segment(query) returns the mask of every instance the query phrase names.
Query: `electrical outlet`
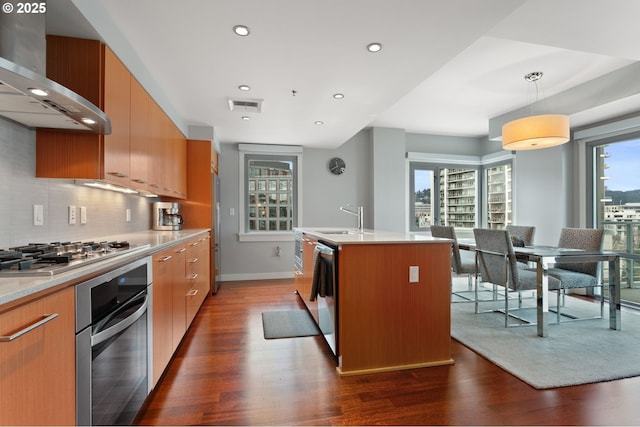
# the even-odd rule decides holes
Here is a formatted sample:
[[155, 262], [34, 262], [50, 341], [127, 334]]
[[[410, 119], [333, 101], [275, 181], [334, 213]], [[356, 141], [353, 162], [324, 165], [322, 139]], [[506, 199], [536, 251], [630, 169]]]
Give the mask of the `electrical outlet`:
[[409, 282], [411, 283], [415, 283], [419, 282], [419, 266], [410, 266], [409, 269]]
[[86, 224], [87, 222], [87, 208], [85, 207], [80, 207], [80, 223], [82, 224]]
[[131, 209], [127, 208], [126, 211], [126, 222], [131, 222]]
[[33, 205], [33, 223], [35, 226], [39, 226], [44, 224], [44, 214], [43, 205]]
[[69, 224], [76, 224], [76, 206], [70, 205], [68, 208], [68, 220]]

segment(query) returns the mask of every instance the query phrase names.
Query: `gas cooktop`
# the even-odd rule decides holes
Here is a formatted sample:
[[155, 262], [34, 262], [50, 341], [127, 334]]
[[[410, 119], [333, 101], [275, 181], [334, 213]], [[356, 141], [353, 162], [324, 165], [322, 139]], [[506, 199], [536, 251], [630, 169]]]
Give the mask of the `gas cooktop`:
[[132, 245], [125, 241], [101, 242], [70, 242], [32, 243], [22, 246], [10, 248], [6, 250], [0, 249], [0, 277], [37, 276], [50, 276], [114, 257], [149, 248], [151, 245]]

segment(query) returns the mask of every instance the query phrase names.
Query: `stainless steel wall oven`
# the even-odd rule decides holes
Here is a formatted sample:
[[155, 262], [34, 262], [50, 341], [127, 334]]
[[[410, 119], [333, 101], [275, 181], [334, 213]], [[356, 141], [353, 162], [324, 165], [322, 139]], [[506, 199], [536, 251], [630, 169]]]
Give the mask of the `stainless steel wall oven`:
[[152, 265], [150, 257], [146, 257], [82, 283], [76, 286], [76, 381], [77, 425], [130, 425], [134, 419], [152, 387], [151, 344], [151, 321]]

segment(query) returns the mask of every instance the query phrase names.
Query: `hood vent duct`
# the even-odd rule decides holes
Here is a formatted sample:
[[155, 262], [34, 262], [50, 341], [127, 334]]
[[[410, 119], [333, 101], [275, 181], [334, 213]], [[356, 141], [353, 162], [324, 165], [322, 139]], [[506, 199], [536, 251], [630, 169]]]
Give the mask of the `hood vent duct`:
[[46, 78], [46, 19], [44, 13], [19, 14], [15, 13], [0, 13], [0, 116], [22, 124], [31, 128], [48, 128], [74, 130], [108, 135], [111, 131], [111, 124], [106, 114], [93, 104], [78, 94], [51, 80]]

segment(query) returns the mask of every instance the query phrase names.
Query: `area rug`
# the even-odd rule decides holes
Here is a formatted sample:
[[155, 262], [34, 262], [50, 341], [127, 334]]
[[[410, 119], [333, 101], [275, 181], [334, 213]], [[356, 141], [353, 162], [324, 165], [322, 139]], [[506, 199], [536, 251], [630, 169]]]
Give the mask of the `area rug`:
[[[640, 317], [635, 311], [625, 310], [622, 314], [622, 331], [610, 330], [608, 319], [594, 319], [550, 325], [548, 338], [537, 337], [537, 326], [504, 327], [504, 314], [494, 312], [474, 314], [474, 303], [451, 303], [451, 335], [456, 340], [537, 389], [546, 389], [640, 376]], [[588, 314], [594, 315], [599, 313], [599, 305], [572, 297], [567, 297], [564, 312], [580, 315]], [[535, 320], [535, 309], [533, 305], [525, 315]], [[480, 307], [485, 310], [491, 308], [491, 303], [483, 303]], [[494, 304], [494, 308], [504, 308], [504, 302]], [[605, 317], [608, 316], [608, 305], [605, 303]], [[555, 321], [555, 315], [550, 314], [550, 321]]]
[[287, 311], [268, 311], [262, 313], [263, 330], [265, 339], [271, 339], [288, 338], [309, 336], [318, 335], [319, 331], [310, 314], [305, 310], [291, 310]]

